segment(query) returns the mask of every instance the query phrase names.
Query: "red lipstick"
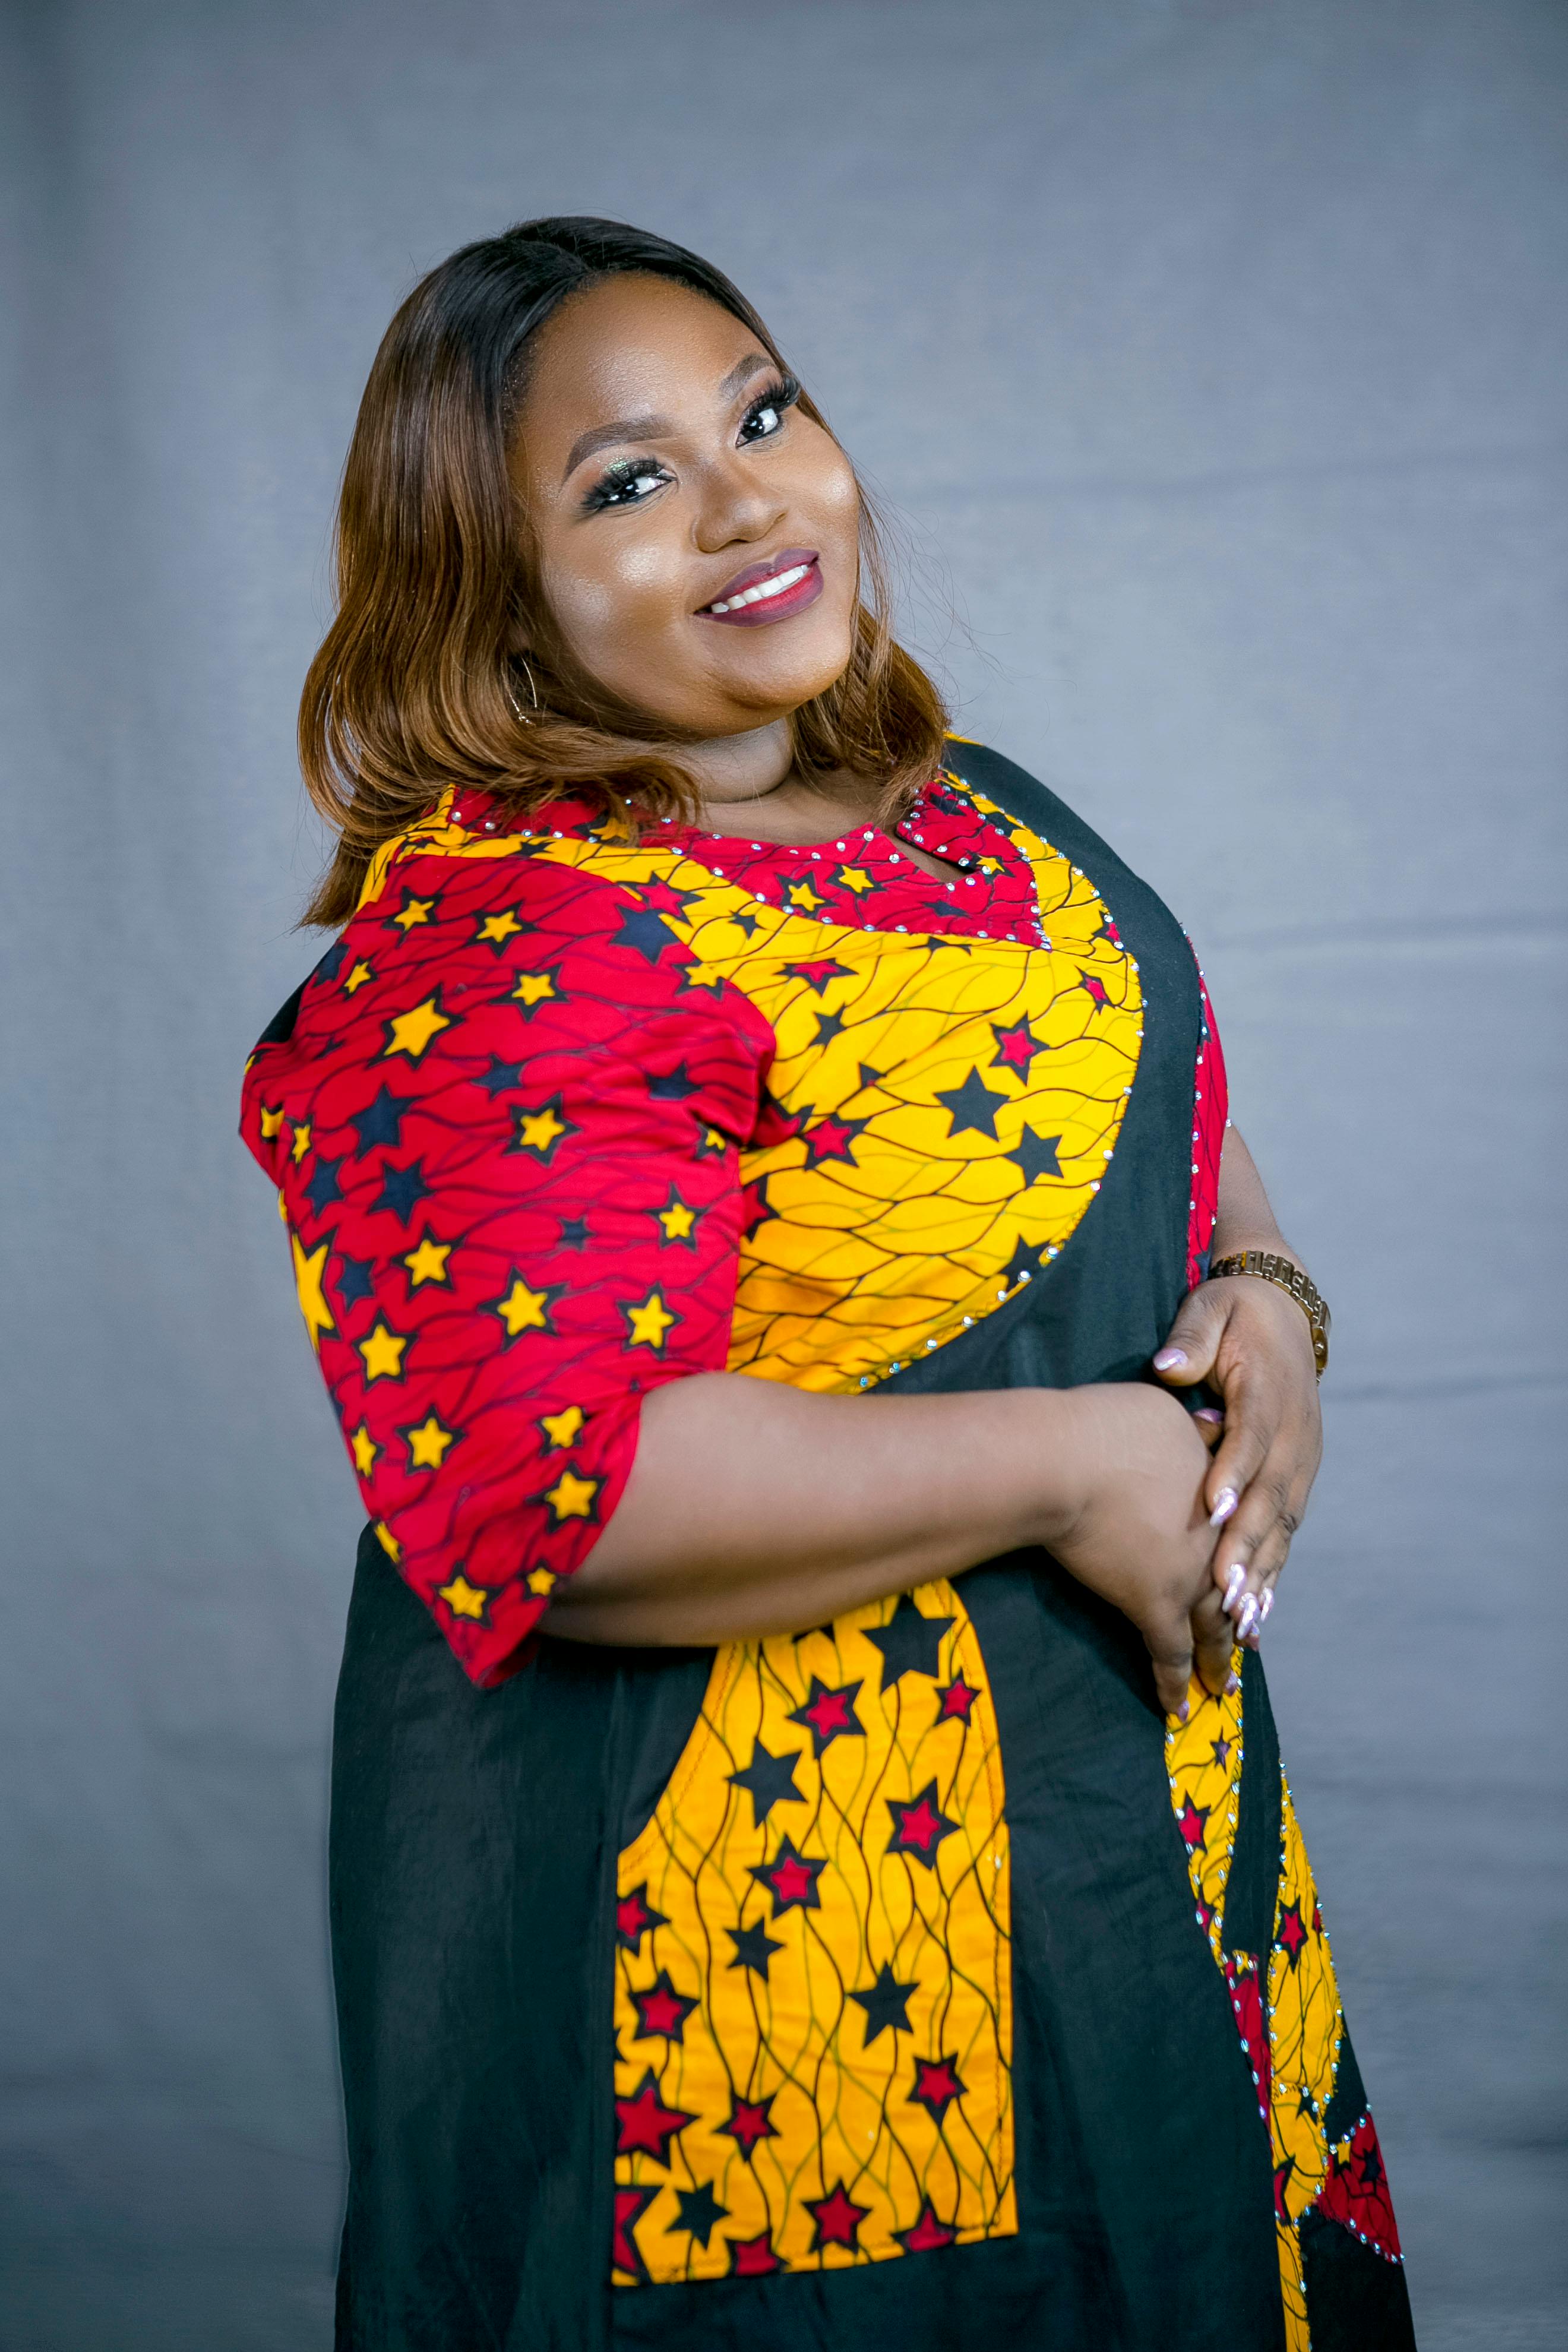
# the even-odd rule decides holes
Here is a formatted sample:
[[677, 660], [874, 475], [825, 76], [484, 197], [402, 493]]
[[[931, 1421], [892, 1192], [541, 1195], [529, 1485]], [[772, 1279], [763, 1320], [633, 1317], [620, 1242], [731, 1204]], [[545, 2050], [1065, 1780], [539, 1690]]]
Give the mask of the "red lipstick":
[[788, 548], [770, 559], [752, 564], [735, 575], [709, 604], [701, 608], [698, 616], [744, 626], [760, 625], [794, 615], [814, 604], [823, 592], [823, 581], [817, 551]]

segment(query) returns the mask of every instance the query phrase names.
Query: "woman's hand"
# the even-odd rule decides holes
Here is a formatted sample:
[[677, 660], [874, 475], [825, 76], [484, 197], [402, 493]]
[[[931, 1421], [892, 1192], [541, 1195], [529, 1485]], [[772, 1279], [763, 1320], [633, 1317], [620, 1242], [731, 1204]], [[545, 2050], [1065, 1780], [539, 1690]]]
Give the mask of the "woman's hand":
[[1213, 1559], [1213, 1574], [1239, 1638], [1256, 1648], [1294, 1533], [1300, 1522], [1321, 1455], [1321, 1423], [1310, 1331], [1300, 1307], [1279, 1286], [1253, 1276], [1235, 1275], [1200, 1285], [1184, 1301], [1153, 1364], [1159, 1378], [1172, 1388], [1205, 1381], [1225, 1399], [1222, 1432], [1203, 1486], [1212, 1526], [1221, 1530]]
[[1131, 1383], [1087, 1387], [1068, 1392], [1062, 1400], [1075, 1418], [1075, 1453], [1083, 1480], [1077, 1517], [1051, 1537], [1050, 1549], [1070, 1573], [1124, 1613], [1139, 1630], [1151, 1654], [1158, 1696], [1164, 1711], [1185, 1718], [1194, 1666], [1211, 1691], [1230, 1688], [1235, 1633], [1212, 1570], [1215, 1539], [1205, 1487], [1207, 1448], [1190, 1414], [1149, 1386]]

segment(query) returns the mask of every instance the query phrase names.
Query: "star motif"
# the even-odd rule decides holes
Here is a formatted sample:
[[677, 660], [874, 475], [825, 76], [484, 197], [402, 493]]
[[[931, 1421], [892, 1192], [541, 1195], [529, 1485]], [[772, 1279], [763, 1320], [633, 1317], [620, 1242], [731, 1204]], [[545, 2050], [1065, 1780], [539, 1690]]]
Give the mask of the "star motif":
[[321, 1214], [327, 1206], [341, 1200], [342, 1194], [338, 1172], [342, 1164], [342, 1158], [331, 1161], [318, 1152], [310, 1179], [303, 1189], [315, 1214]]
[[918, 2221], [908, 2230], [892, 2233], [907, 2252], [917, 2252], [940, 2249], [955, 2242], [956, 2230], [940, 2221], [929, 2200], [922, 2200]]
[[375, 1211], [385, 1211], [395, 1215], [405, 1227], [411, 1223], [414, 1210], [420, 1201], [426, 1197], [432, 1189], [423, 1179], [423, 1160], [416, 1160], [405, 1169], [383, 1165], [383, 1191], [374, 1205]]
[[726, 1930], [735, 1947], [734, 1956], [727, 1965], [730, 1969], [749, 1969], [767, 1980], [771, 1958], [787, 1947], [768, 1936], [765, 1924], [760, 1920], [752, 1925]]
[[754, 1740], [752, 1761], [745, 1769], [726, 1776], [731, 1784], [748, 1790], [752, 1800], [753, 1828], [764, 1828], [773, 1806], [780, 1802], [805, 1802], [795, 1782], [795, 1768], [803, 1751], [788, 1751], [774, 1757], [759, 1739]]
[[585, 1417], [581, 1408], [573, 1404], [557, 1412], [540, 1416], [539, 1425], [552, 1450], [565, 1449], [573, 1444], [584, 1424]]
[[966, 2088], [957, 2072], [956, 2054], [944, 2054], [935, 2062], [916, 2059], [914, 2082], [910, 2099], [926, 2106], [935, 2123], [941, 2126], [948, 2106], [965, 2094]]
[[668, 947], [679, 944], [679, 936], [667, 921], [654, 910], [640, 905], [633, 905], [624, 910], [621, 929], [610, 943], [639, 953], [650, 965], [658, 963], [661, 955]]
[[813, 888], [808, 879], [789, 887], [788, 897], [792, 905], [808, 914], [826, 902]]
[[626, 1318], [629, 1333], [628, 1347], [645, 1346], [662, 1353], [668, 1333], [681, 1319], [667, 1309], [657, 1287], [637, 1306], [623, 1305], [622, 1311]]
[[371, 963], [361, 959], [354, 963], [344, 983], [344, 992], [351, 996], [363, 985], [374, 977], [374, 969]]
[[350, 1445], [356, 1470], [361, 1477], [367, 1478], [371, 1475], [381, 1450], [371, 1438], [367, 1425], [363, 1422], [351, 1436]]
[[310, 1148], [311, 1133], [310, 1124], [306, 1120], [295, 1124], [291, 1143], [291, 1158], [296, 1166], [300, 1165]]
[[534, 926], [524, 926], [518, 919], [514, 909], [507, 908], [480, 918], [475, 935], [476, 942], [492, 944], [499, 954], [502, 952], [508, 940]]
[[680, 917], [698, 894], [693, 892], [678, 890], [663, 878], [640, 886], [641, 902], [660, 914]]
[[733, 914], [731, 919], [733, 925], [750, 940], [758, 929], [760, 919], [747, 908]]
[[1203, 1845], [1210, 1809], [1197, 1809], [1189, 1796], [1184, 1798], [1177, 1823], [1189, 1851], [1195, 1851]]
[[840, 867], [834, 878], [840, 887], [847, 889], [857, 898], [874, 887], [871, 877], [861, 867], [847, 866]]
[[1097, 1009], [1103, 1007], [1110, 1001], [1103, 984], [1097, 976], [1079, 971], [1079, 982], [1088, 993]]
[[668, 2168], [669, 2141], [695, 2118], [690, 2114], [663, 2105], [655, 2072], [649, 2068], [630, 2097], [617, 2097], [615, 2102], [617, 2127], [616, 2155], [643, 2153]]
[[338, 1256], [339, 1272], [338, 1286], [341, 1301], [345, 1310], [373, 1295], [374, 1259], [358, 1259], [341, 1253]]
[[882, 1664], [879, 1691], [884, 1691], [906, 1675], [913, 1673], [936, 1678], [940, 1672], [940, 1655], [942, 1638], [955, 1622], [952, 1617], [930, 1617], [921, 1611], [910, 1593], [900, 1594], [893, 1616], [884, 1627], [863, 1629], [863, 1636], [881, 1653]]
[[1026, 1189], [1032, 1186], [1041, 1175], [1061, 1178], [1063, 1172], [1058, 1159], [1060, 1135], [1044, 1137], [1026, 1126], [1022, 1129], [1017, 1149], [1003, 1156], [1018, 1166], [1022, 1173]]
[[825, 992], [827, 984], [834, 978], [849, 976], [851, 969], [830, 959], [819, 959], [788, 964], [785, 969], [790, 975], [802, 978], [814, 992], [820, 995]]
[[590, 1238], [590, 1230], [585, 1217], [561, 1220], [558, 1246], [579, 1251], [585, 1247]]
[[439, 987], [431, 995], [406, 1013], [395, 1016], [384, 1024], [387, 1041], [383, 1049], [384, 1057], [401, 1054], [416, 1062], [421, 1058], [437, 1034], [454, 1023], [441, 1010]]
[[842, 2184], [837, 2184], [827, 2198], [818, 2200], [805, 2200], [806, 2210], [812, 2214], [816, 2230], [810, 2252], [816, 2252], [828, 2245], [840, 2245], [858, 2249], [858, 2230], [872, 2209], [860, 2207], [852, 2200]]
[[730, 1149], [730, 1140], [721, 1130], [712, 1127], [706, 1127], [693, 1156], [700, 1158], [713, 1156], [724, 1156]]
[[347, 952], [345, 944], [340, 938], [320, 959], [311, 976], [328, 983], [335, 980]]
[[437, 1244], [427, 1235], [411, 1251], [404, 1255], [402, 1262], [409, 1272], [411, 1287], [417, 1288], [428, 1281], [445, 1285], [450, 1281], [446, 1264], [454, 1245]]
[[840, 1160], [853, 1164], [852, 1144], [869, 1123], [868, 1119], [847, 1120], [829, 1113], [806, 1127], [804, 1137], [807, 1152], [807, 1165], [815, 1167], [829, 1160]]
[[1223, 1738], [1215, 1739], [1212, 1744], [1212, 1753], [1215, 1763], [1223, 1770], [1227, 1769], [1231, 1743]]
[[1379, 2147], [1374, 2139], [1362, 2150], [1358, 2159], [1361, 2169], [1359, 2188], [1374, 2192], [1383, 2186], [1384, 2171]]
[[511, 994], [511, 1001], [521, 1003], [525, 1009], [525, 1017], [529, 1017], [542, 1003], [555, 999], [557, 994], [552, 976], [549, 973], [524, 974], [520, 976]]
[[307, 1255], [297, 1235], [291, 1233], [289, 1238], [296, 1286], [300, 1307], [313, 1349], [319, 1350], [321, 1334], [336, 1330], [336, 1325], [322, 1287], [325, 1267], [331, 1244], [323, 1243]]
[[706, 2251], [712, 2231], [730, 2210], [717, 2201], [711, 2183], [704, 2182], [692, 2190], [678, 2190], [679, 2218], [667, 2226], [666, 2235], [679, 2230], [696, 2237]]
[[682, 2043], [685, 2020], [700, 2006], [697, 1999], [679, 1995], [667, 1970], [660, 1969], [652, 1987], [641, 1991], [633, 1990], [630, 1996], [638, 2014], [639, 2022], [633, 2038], [660, 2038]]
[[672, 1185], [668, 1200], [664, 1209], [655, 1213], [657, 1221], [662, 1229], [666, 1244], [683, 1243], [695, 1249], [694, 1231], [699, 1213], [680, 1199], [677, 1190]]
[[400, 908], [397, 913], [387, 919], [386, 928], [398, 928], [405, 935], [415, 927], [429, 924], [436, 898], [420, 899], [409, 889], [404, 888]]
[[939, 1723], [955, 1719], [968, 1725], [973, 1702], [981, 1693], [968, 1684], [960, 1671], [951, 1683], [938, 1689], [939, 1706], [937, 1719]]
[[438, 1589], [438, 1597], [445, 1601], [455, 1616], [478, 1621], [483, 1621], [489, 1598], [488, 1591], [470, 1583], [460, 1570], [447, 1584]]
[[780, 2136], [771, 2118], [772, 2094], [766, 2098], [753, 2103], [733, 2095], [731, 2113], [728, 2122], [717, 2127], [721, 2135], [734, 2137], [743, 2157], [750, 2162], [757, 2146], [765, 2138]]
[[1276, 1948], [1285, 1951], [1292, 1970], [1297, 1967], [1300, 1954], [1308, 1939], [1309, 1931], [1302, 1919], [1300, 1903], [1297, 1901], [1282, 1907], [1276, 1934]]
[[750, 1874], [768, 1890], [773, 1900], [772, 1917], [774, 1921], [791, 1907], [821, 1908], [816, 1882], [826, 1866], [826, 1860], [813, 1860], [801, 1855], [789, 1836], [784, 1835], [773, 1861], [750, 1867]]
[[508, 1288], [499, 1299], [489, 1303], [489, 1311], [498, 1315], [506, 1334], [503, 1343], [503, 1352], [531, 1329], [550, 1333], [553, 1328], [550, 1317], [551, 1307], [567, 1286], [562, 1284], [531, 1288], [521, 1273], [514, 1266], [511, 1271]]
[[815, 1755], [818, 1759], [835, 1738], [845, 1736], [864, 1737], [864, 1728], [855, 1710], [854, 1701], [862, 1685], [858, 1680], [836, 1689], [825, 1685], [814, 1674], [806, 1702], [789, 1715], [788, 1719], [804, 1725], [813, 1735]]
[[409, 1106], [383, 1083], [374, 1102], [363, 1112], [350, 1121], [357, 1132], [357, 1151], [362, 1155], [379, 1146], [395, 1149], [400, 1146], [402, 1123]]
[[545, 1597], [552, 1589], [557, 1580], [555, 1573], [542, 1566], [529, 1572], [524, 1580], [531, 1593], [536, 1597]]
[[895, 1824], [887, 1852], [910, 1853], [926, 1867], [934, 1870], [938, 1848], [943, 1838], [956, 1831], [959, 1825], [942, 1811], [937, 1794], [937, 1782], [933, 1777], [910, 1802], [885, 1800]]
[[679, 1101], [699, 1091], [699, 1081], [692, 1079], [686, 1064], [680, 1064], [668, 1073], [648, 1076], [647, 1082], [648, 1095], [652, 1099]]
[[847, 1016], [842, 1013], [830, 1013], [821, 1010], [817, 1014], [817, 1027], [813, 1042], [814, 1046], [820, 1049], [832, 1043], [841, 1033], [847, 1024]]
[[402, 1356], [408, 1344], [407, 1339], [392, 1332], [383, 1320], [378, 1319], [369, 1336], [356, 1345], [363, 1361], [365, 1381], [369, 1383], [382, 1378], [402, 1378]]
[[622, 1948], [634, 1953], [639, 1953], [643, 1937], [657, 1927], [668, 1924], [668, 1918], [652, 1908], [647, 1899], [647, 1882], [644, 1880], [637, 1888], [617, 1898], [616, 1912], [616, 1941]]
[[595, 1500], [601, 1484], [600, 1480], [584, 1478], [564, 1468], [556, 1483], [542, 1498], [551, 1506], [557, 1526], [573, 1517], [592, 1520], [595, 1517]]
[[558, 1143], [566, 1136], [579, 1131], [564, 1118], [561, 1096], [557, 1096], [534, 1112], [522, 1110], [518, 1113], [518, 1130], [515, 1149], [536, 1151], [547, 1165]]
[[264, 1140], [274, 1139], [279, 1132], [284, 1120], [285, 1113], [283, 1108], [270, 1108], [264, 1104], [260, 1109], [260, 1133]]
[[1010, 1098], [985, 1087], [978, 1067], [973, 1067], [965, 1080], [956, 1088], [936, 1091], [935, 1098], [950, 1111], [950, 1138], [969, 1130], [996, 1139], [995, 1114]]
[[773, 2250], [768, 2233], [764, 2231], [749, 2240], [731, 2239], [727, 2241], [731, 2253], [731, 2277], [759, 2277], [777, 2271], [784, 2266]]
[[889, 1963], [882, 1963], [874, 1984], [864, 1991], [850, 1991], [847, 1996], [866, 2011], [863, 2047], [868, 2048], [886, 2031], [912, 2031], [907, 2016], [908, 2002], [918, 1987], [915, 1979], [904, 1984], [895, 1979]]
[[408, 1447], [410, 1470], [441, 1469], [447, 1451], [458, 1440], [459, 1433], [446, 1429], [433, 1410], [422, 1423], [399, 1430]]
[[1027, 1080], [1035, 1056], [1047, 1050], [1045, 1042], [1037, 1037], [1028, 1020], [1025, 1018], [1006, 1029], [991, 1024], [994, 1047], [994, 1065], [1018, 1070]]
[[472, 1080], [493, 1099], [500, 1094], [517, 1089], [522, 1083], [523, 1061], [509, 1063], [500, 1057], [491, 1055], [487, 1071]]

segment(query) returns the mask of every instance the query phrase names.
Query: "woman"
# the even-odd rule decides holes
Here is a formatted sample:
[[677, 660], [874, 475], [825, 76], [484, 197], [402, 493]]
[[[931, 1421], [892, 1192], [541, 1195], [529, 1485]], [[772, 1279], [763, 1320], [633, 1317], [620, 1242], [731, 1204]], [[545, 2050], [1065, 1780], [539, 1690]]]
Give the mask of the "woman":
[[339, 610], [304, 693], [303, 766], [340, 844], [311, 914], [341, 935], [258, 1045], [245, 1086], [245, 1134], [279, 1189], [301, 1304], [368, 1507], [338, 1705], [331, 1908], [351, 2158], [338, 2340], [361, 2347], [968, 2347], [1014, 2323], [1042, 2347], [1365, 2347], [1411, 2341], [1393, 2221], [1255, 1650], [1316, 1465], [1326, 1313], [1283, 1244], [1226, 1104], [1223, 1066], [1191, 951], [1166, 910], [1055, 797], [996, 754], [945, 733], [940, 698], [888, 632], [872, 524], [850, 464], [736, 289], [687, 251], [606, 221], [541, 220], [453, 256], [403, 306], [373, 367], [342, 485]]

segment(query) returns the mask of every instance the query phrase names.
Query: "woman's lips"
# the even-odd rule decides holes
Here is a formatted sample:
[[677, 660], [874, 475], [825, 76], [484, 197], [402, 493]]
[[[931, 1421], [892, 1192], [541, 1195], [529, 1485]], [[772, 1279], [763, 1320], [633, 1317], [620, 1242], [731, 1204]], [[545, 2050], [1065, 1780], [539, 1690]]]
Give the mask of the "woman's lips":
[[794, 615], [816, 602], [824, 587], [817, 551], [790, 549], [769, 560], [748, 567], [728, 583], [720, 596], [700, 610], [699, 616], [739, 625], [759, 625]]

